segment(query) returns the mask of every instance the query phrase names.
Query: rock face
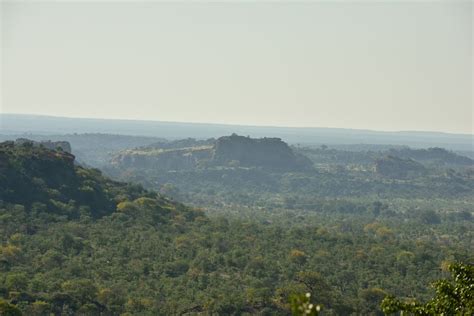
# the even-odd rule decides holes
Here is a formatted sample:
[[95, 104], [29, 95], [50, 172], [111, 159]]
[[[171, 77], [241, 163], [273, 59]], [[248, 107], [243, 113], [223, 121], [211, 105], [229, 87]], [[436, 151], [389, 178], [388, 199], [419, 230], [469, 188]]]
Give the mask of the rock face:
[[203, 147], [198, 147], [175, 149], [158, 149], [148, 150], [144, 149], [140, 150], [129, 150], [122, 152], [112, 159], [112, 164], [118, 166], [128, 168], [159, 169], [157, 170], [188, 170], [196, 168], [202, 163], [209, 160], [212, 155], [212, 146], [201, 146]]
[[275, 170], [289, 171], [304, 170], [311, 168], [312, 164], [310, 160], [304, 156], [295, 154], [289, 146], [279, 138], [268, 138], [254, 139], [233, 134], [234, 135], [222, 137], [216, 140], [196, 141], [187, 140], [175, 143], [181, 143], [194, 146], [182, 148], [157, 148], [156, 145], [124, 151], [114, 157], [111, 163], [117, 166], [128, 168], [149, 168], [163, 170], [189, 170], [202, 167], [258, 167]]
[[185, 138], [187, 139], [182, 139], [170, 141], [162, 141], [153, 143], [141, 148], [148, 149], [154, 148], [157, 149], [177, 149], [197, 147], [207, 146], [211, 146], [211, 147], [215, 144], [216, 140], [215, 138], [205, 139], [207, 140], [199, 140], [192, 138]]
[[305, 159], [306, 157], [296, 155], [286, 143], [279, 138], [268, 138], [254, 139], [234, 134], [230, 136], [220, 137], [216, 142], [212, 162], [217, 165], [228, 165], [237, 164], [243, 167], [262, 167], [271, 169], [290, 170], [306, 169], [311, 166], [311, 162]]
[[411, 159], [405, 159], [390, 155], [376, 160], [375, 165], [375, 171], [379, 174], [386, 177], [401, 179], [417, 176], [424, 174], [426, 171], [425, 167], [421, 164]]

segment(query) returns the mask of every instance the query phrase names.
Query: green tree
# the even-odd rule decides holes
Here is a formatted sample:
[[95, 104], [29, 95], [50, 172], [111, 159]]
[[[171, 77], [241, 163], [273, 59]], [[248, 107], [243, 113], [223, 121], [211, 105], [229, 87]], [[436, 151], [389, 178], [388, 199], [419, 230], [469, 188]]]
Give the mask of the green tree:
[[333, 302], [332, 297], [332, 288], [321, 275], [320, 273], [312, 271], [302, 271], [297, 273], [296, 277], [296, 281], [304, 285], [307, 289], [311, 296], [316, 298], [318, 302], [322, 303], [326, 307], [331, 306]]
[[26, 289], [28, 285], [28, 277], [25, 272], [22, 272], [18, 273], [11, 273], [6, 276], [5, 283], [6, 287], [11, 291], [21, 291], [26, 290]]
[[474, 315], [474, 265], [457, 263], [448, 266], [453, 280], [439, 280], [433, 283], [436, 293], [434, 298], [423, 304], [417, 301], [403, 301], [392, 296], [387, 296], [382, 302], [381, 307], [384, 313], [389, 314], [400, 312], [406, 312], [410, 315]]
[[2, 299], [0, 299], [0, 315], [5, 316], [21, 316], [22, 314], [20, 310], [16, 307], [16, 305], [10, 303]]
[[320, 305], [313, 304], [310, 300], [311, 296], [310, 292], [303, 295], [293, 295], [290, 300], [291, 310], [293, 316], [318, 316], [321, 309]]

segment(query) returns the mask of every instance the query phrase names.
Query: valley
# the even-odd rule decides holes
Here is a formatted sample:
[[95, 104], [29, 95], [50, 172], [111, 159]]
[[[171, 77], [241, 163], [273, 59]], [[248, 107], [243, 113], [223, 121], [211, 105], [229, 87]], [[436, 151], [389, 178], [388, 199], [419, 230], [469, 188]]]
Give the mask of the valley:
[[[94, 147], [101, 142], [89, 142], [91, 160], [74, 161], [74, 140], [70, 146], [72, 153], [28, 141], [5, 142], [0, 145], [1, 247], [2, 295], [11, 305], [27, 314], [44, 313], [160, 315], [229, 314], [286, 315], [290, 312], [289, 297], [309, 291], [327, 315], [380, 314], [382, 299], [387, 295], [427, 299], [431, 294], [425, 285], [443, 276], [443, 269], [451, 262], [468, 262], [472, 261], [474, 230], [474, 180], [472, 159], [441, 149], [415, 149], [400, 147], [352, 151], [330, 146], [289, 146], [280, 139], [268, 138], [255, 139], [234, 135], [214, 139], [159, 140], [135, 147], [132, 142], [112, 151], [106, 142], [112, 137], [104, 135], [104, 146]], [[85, 167], [108, 158], [99, 170]], [[73, 136], [100, 139], [102, 134]]]

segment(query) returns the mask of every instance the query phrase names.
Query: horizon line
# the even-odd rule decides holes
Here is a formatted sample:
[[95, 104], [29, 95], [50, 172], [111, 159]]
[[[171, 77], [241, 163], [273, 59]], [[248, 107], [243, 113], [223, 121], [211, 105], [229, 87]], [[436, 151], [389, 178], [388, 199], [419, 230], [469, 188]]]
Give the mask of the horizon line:
[[125, 118], [83, 117], [85, 116], [69, 116], [49, 114], [27, 113], [0, 112], [0, 116], [4, 115], [21, 116], [34, 116], [55, 118], [62, 119], [97, 120], [117, 121], [140, 122], [156, 123], [177, 124], [207, 125], [226, 126], [252, 127], [257, 128], [271, 128], [294, 129], [322, 129], [345, 130], [355, 130], [365, 132], [398, 133], [433, 133], [464, 136], [474, 137], [474, 131], [470, 133], [464, 133], [444, 131], [422, 130], [383, 130], [363, 128], [338, 127], [318, 126], [299, 126], [277, 125], [261, 125], [238, 123], [227, 123], [205, 122], [178, 121], [174, 121], [147, 119]]

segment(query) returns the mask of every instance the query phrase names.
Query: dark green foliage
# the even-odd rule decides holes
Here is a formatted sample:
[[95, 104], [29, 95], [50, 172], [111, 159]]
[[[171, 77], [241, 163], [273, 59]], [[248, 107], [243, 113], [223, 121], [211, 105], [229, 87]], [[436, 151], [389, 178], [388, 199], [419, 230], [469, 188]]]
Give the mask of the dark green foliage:
[[445, 279], [436, 281], [432, 285], [435, 290], [435, 297], [430, 300], [426, 303], [421, 303], [415, 300], [409, 301], [403, 301], [391, 296], [386, 297], [383, 301], [381, 305], [382, 310], [387, 314], [391, 314], [402, 311], [408, 313], [408, 315], [474, 315], [474, 266], [469, 264], [456, 263], [450, 265], [449, 269], [452, 279], [450, 280]]
[[82, 215], [97, 217], [112, 213], [120, 200], [133, 199], [148, 193], [142, 188], [112, 181], [103, 177], [98, 169], [88, 169], [75, 165], [73, 155], [63, 151], [55, 151], [40, 147], [32, 147], [27, 144], [21, 145], [14, 145], [10, 142], [0, 143], [0, 198], [3, 202], [23, 205], [32, 211], [40, 213], [45, 210], [66, 216], [70, 218], [76, 218]]
[[[124, 290], [135, 286], [132, 280], [140, 276], [155, 279], [157, 261], [164, 274], [174, 278], [188, 271], [188, 262], [182, 259], [175, 262], [167, 244], [188, 229], [189, 224], [199, 219], [203, 224], [207, 221], [202, 212], [193, 210], [138, 187], [112, 181], [103, 177], [98, 170], [79, 167], [73, 164], [74, 157], [66, 153], [28, 145], [14, 146], [10, 143], [3, 143], [0, 147], [2, 162], [0, 190], [0, 295], [4, 298], [0, 304], [0, 315], [17, 315], [21, 310], [27, 315], [42, 315], [46, 313], [87, 315], [103, 313], [110, 314], [153, 310], [155, 304], [148, 298], [130, 298]], [[115, 267], [110, 271], [106, 266]]]
[[17, 306], [6, 301], [2, 299], [0, 299], [0, 315], [5, 316], [21, 316], [22, 314], [20, 310]]

